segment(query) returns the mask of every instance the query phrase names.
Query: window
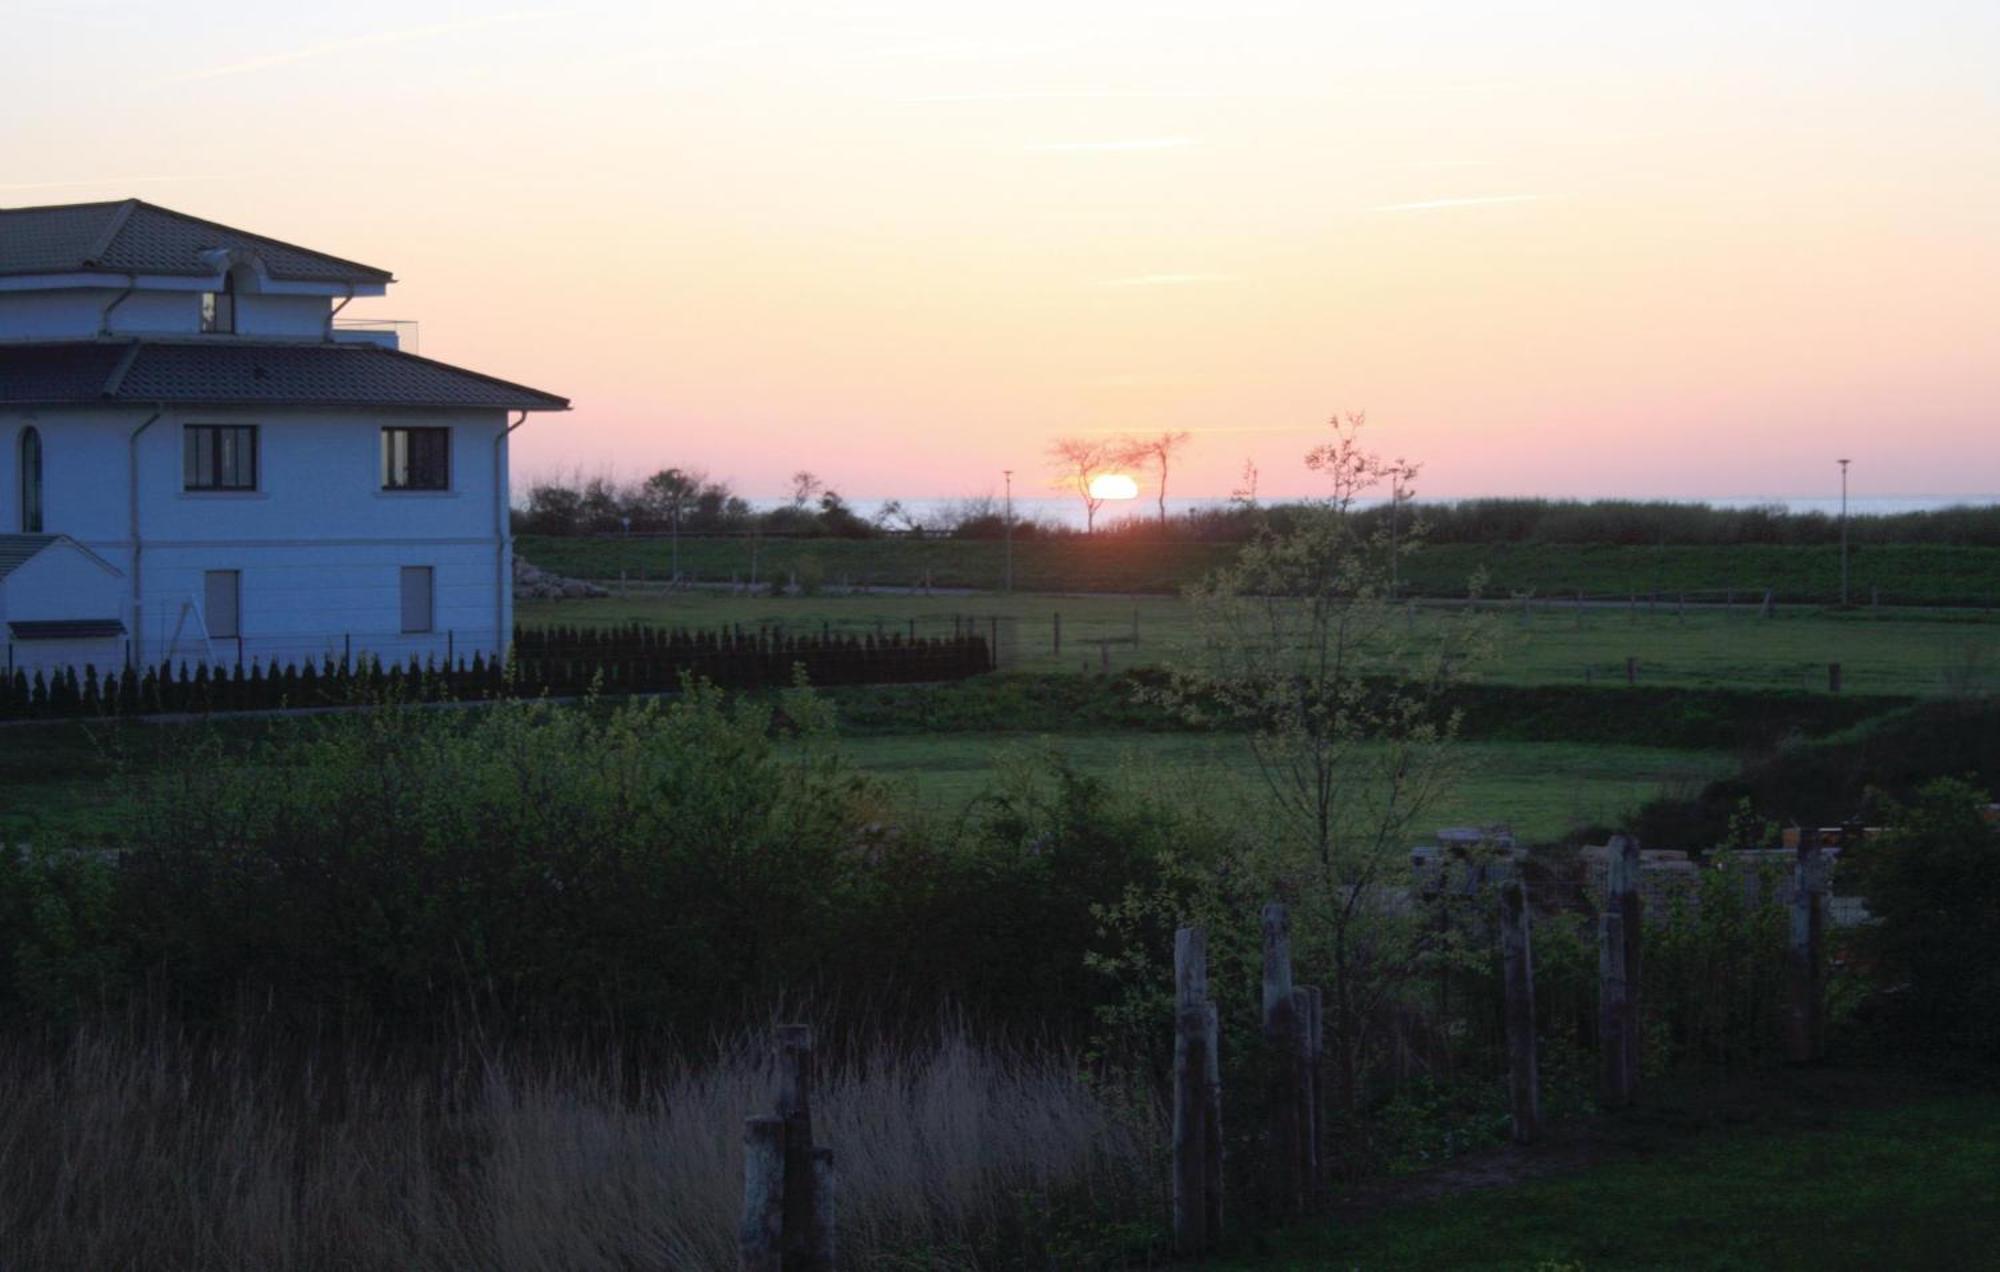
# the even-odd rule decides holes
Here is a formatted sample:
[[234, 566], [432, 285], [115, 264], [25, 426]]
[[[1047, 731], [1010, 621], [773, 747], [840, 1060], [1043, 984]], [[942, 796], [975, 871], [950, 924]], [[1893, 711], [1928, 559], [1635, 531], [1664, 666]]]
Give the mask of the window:
[[450, 429], [437, 427], [386, 427], [381, 430], [382, 490], [450, 490]]
[[203, 293], [201, 299], [201, 317], [200, 330], [204, 333], [232, 333], [236, 330], [235, 316], [235, 271], [231, 270], [224, 276], [223, 291]]
[[240, 572], [236, 570], [210, 570], [204, 574], [204, 620], [210, 639], [233, 639], [241, 636], [240, 613]]
[[433, 630], [433, 568], [426, 566], [401, 568], [401, 631], [406, 634], [428, 633]]
[[42, 461], [42, 447], [37, 428], [29, 427], [20, 433], [18, 454], [20, 519], [20, 530], [25, 533], [42, 533], [44, 523]]
[[257, 489], [258, 469], [258, 426], [187, 425], [184, 430], [184, 489], [192, 491], [253, 491]]

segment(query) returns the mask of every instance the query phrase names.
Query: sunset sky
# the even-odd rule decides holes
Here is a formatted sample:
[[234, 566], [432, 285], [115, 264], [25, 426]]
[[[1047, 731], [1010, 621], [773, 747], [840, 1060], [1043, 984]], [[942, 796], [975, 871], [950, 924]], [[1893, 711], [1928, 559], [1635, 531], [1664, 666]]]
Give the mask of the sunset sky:
[[1146, 3], [582, 4], [489, 9], [355, 0], [315, 5], [0, 0], [0, 206], [137, 197], [392, 269], [403, 282], [347, 314], [419, 319], [423, 353], [571, 396], [576, 409], [517, 433], [517, 473], [578, 467], [632, 478], [668, 464], [699, 465], [762, 497], [804, 466], [855, 498], [945, 496], [1043, 485], [1045, 443], [1058, 434], [1185, 428], [1197, 435], [1174, 494], [1225, 495], [1251, 458], [1269, 495], [1311, 489], [1298, 458], [1331, 411], [1367, 411], [1378, 447], [1425, 463], [1422, 495], [1819, 495], [1838, 488], [1835, 456], [1852, 456], [1858, 493], [1993, 493], [2000, 474], [2000, 4], [1914, 2], [1187, 4]]

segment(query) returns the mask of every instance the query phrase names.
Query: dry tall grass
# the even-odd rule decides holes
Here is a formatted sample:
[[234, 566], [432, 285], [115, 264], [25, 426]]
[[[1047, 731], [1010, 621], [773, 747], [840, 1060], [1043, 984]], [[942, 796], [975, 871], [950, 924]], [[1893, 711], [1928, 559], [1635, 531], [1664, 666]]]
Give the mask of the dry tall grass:
[[[740, 1198], [742, 1119], [769, 1110], [774, 1075], [762, 1040], [744, 1039], [713, 1062], [625, 1090], [615, 1064], [535, 1063], [488, 1057], [451, 1074], [354, 1063], [336, 1082], [308, 1072], [303, 1083], [249, 1059], [246, 1049], [135, 1041], [118, 1030], [83, 1030], [55, 1062], [19, 1050], [0, 1065], [0, 1268], [297, 1269], [343, 1268], [454, 1269], [732, 1268]], [[842, 1257], [848, 1267], [974, 1267], [999, 1246], [1028, 1251], [1047, 1238], [1037, 1218], [1050, 1197], [1142, 1222], [1158, 1210], [1158, 1110], [1118, 1107], [1084, 1082], [1065, 1055], [993, 1050], [952, 1032], [915, 1050], [882, 1046], [827, 1068], [815, 1097], [818, 1134], [837, 1151]]]

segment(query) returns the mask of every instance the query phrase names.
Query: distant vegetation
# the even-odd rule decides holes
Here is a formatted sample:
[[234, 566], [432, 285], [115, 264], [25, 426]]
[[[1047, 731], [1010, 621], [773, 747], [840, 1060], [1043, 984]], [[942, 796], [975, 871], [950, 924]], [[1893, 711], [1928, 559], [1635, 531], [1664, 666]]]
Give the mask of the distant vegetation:
[[[898, 500], [886, 500], [867, 518], [810, 472], [795, 473], [789, 499], [761, 510], [725, 483], [697, 470], [669, 468], [634, 484], [603, 477], [549, 477], [533, 483], [512, 515], [515, 533], [552, 536], [666, 533], [677, 527], [687, 535], [741, 534], [868, 539], [889, 536], [960, 539], [1000, 539], [1009, 532], [1002, 502], [988, 495], [961, 499], [921, 514]], [[1393, 517], [1403, 533], [1420, 525], [1428, 544], [1526, 544], [1640, 546], [1825, 546], [1840, 542], [1840, 518], [1821, 512], [1792, 512], [1779, 505], [1734, 508], [1666, 501], [1493, 498], [1449, 502], [1358, 505], [1352, 513], [1359, 534], [1386, 532]], [[1108, 520], [1089, 537], [1238, 544], [1266, 531], [1288, 533], [1306, 512], [1305, 504], [1244, 499], [1222, 506], [1161, 515], [1135, 514]], [[1886, 514], [1852, 514], [1847, 523], [1850, 544], [1917, 544], [2000, 548], [2000, 504]], [[1087, 531], [1064, 522], [1016, 516], [1011, 529], [1015, 540], [1084, 538]], [[1091, 473], [1105, 468], [1103, 456], [1089, 460]]]

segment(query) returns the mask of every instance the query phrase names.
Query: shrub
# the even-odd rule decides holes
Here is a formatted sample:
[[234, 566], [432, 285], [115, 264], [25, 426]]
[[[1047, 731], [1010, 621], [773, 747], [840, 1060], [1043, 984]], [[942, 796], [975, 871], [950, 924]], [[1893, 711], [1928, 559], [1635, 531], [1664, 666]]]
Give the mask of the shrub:
[[1867, 840], [1850, 862], [1855, 880], [1876, 922], [1863, 934], [1863, 949], [1892, 990], [1892, 1013], [1908, 1040], [1968, 1050], [1986, 1059], [2000, 1058], [2000, 837], [1980, 812], [1988, 797], [1961, 781], [1945, 779], [1929, 783], [1909, 803], [1893, 808], [1888, 830]]

